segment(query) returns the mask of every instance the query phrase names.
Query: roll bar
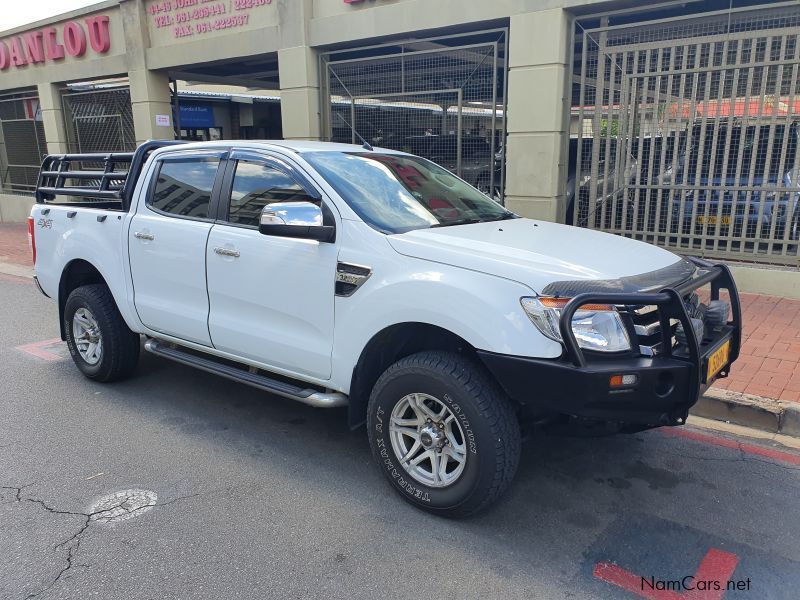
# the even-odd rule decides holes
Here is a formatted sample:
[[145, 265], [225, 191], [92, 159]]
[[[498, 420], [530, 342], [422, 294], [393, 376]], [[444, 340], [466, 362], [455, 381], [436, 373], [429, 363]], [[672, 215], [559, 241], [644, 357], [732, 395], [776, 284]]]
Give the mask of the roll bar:
[[[148, 157], [156, 149], [167, 146], [186, 143], [178, 140], [150, 140], [138, 146], [134, 152], [116, 153], [97, 153], [55, 154], [46, 156], [42, 163], [36, 186], [35, 197], [37, 203], [52, 203], [56, 196], [96, 199], [89, 202], [69, 202], [70, 206], [88, 206], [102, 208], [118, 208], [128, 212], [130, 207], [132, 194], [137, 180]], [[80, 169], [82, 163], [102, 163], [102, 169]]]

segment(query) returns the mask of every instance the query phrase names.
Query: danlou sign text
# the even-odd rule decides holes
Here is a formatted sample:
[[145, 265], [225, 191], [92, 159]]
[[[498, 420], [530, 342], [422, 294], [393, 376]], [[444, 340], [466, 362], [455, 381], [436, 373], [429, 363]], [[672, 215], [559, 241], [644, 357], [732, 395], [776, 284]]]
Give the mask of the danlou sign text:
[[77, 21], [69, 21], [58, 27], [49, 27], [0, 40], [0, 70], [6, 70], [12, 67], [19, 68], [27, 65], [63, 60], [65, 56], [82, 57], [90, 46], [94, 52], [101, 54], [107, 52], [110, 47], [109, 16], [102, 15], [86, 18], [83, 24]]

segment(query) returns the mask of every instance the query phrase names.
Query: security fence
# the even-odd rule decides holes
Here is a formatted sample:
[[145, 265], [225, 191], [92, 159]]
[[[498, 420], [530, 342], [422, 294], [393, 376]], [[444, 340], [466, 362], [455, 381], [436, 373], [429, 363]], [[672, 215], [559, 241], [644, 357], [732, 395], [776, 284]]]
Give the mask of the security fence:
[[34, 94], [23, 93], [0, 97], [0, 179], [2, 191], [12, 193], [30, 193], [34, 191], [41, 161], [46, 153], [46, 147], [44, 131], [38, 97]]
[[800, 17], [800, 4], [793, 2], [639, 24], [578, 30], [572, 115], [574, 170], [573, 223], [652, 242], [688, 254], [797, 266], [800, 213]]
[[67, 89], [62, 91], [62, 102], [69, 152], [86, 153], [112, 151], [116, 152], [133, 151], [136, 147], [129, 87], [125, 86], [105, 89], [94, 89], [90, 91], [76, 91]]
[[465, 35], [451, 36], [351, 49], [324, 54], [321, 59], [323, 78], [322, 102], [323, 136], [332, 141], [373, 145], [412, 152], [435, 161], [498, 200], [502, 200], [505, 126], [505, 81], [506, 31], [500, 29]]

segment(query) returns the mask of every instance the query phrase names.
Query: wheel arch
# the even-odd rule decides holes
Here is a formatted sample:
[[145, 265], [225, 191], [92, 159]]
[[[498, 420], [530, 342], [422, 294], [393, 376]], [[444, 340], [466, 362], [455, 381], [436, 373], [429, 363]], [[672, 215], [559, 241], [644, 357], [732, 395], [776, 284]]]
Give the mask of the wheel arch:
[[363, 424], [366, 419], [367, 405], [372, 388], [379, 377], [390, 365], [404, 357], [426, 350], [437, 350], [457, 352], [475, 359], [480, 364], [475, 348], [462, 337], [444, 328], [424, 322], [403, 322], [388, 326], [373, 335], [364, 347], [353, 370], [349, 396], [348, 415], [349, 426], [354, 429]]
[[99, 284], [105, 285], [109, 287], [105, 278], [96, 266], [84, 259], [74, 259], [65, 265], [59, 281], [58, 292], [58, 299], [59, 321], [61, 339], [66, 341], [66, 333], [64, 327], [64, 309], [68, 298], [72, 291], [84, 285]]

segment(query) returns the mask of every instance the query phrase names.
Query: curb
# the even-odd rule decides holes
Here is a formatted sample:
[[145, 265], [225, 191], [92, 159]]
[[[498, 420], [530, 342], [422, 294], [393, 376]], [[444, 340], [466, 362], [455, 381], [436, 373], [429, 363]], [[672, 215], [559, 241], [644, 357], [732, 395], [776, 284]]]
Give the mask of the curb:
[[728, 390], [716, 390], [712, 388], [706, 391], [691, 410], [690, 414], [711, 419], [732, 423], [764, 431], [795, 437], [800, 437], [800, 408], [797, 404]]
[[34, 273], [33, 267], [2, 261], [0, 261], [0, 274], [3, 274], [18, 277], [32, 278]]

